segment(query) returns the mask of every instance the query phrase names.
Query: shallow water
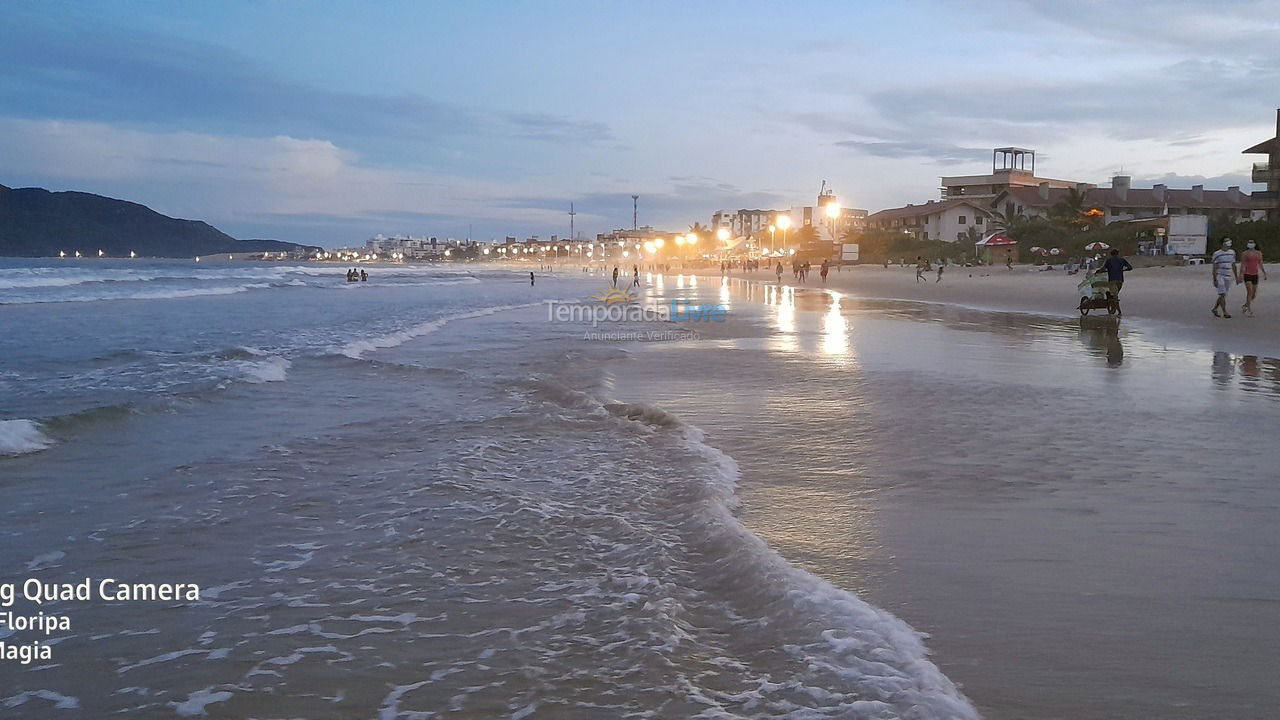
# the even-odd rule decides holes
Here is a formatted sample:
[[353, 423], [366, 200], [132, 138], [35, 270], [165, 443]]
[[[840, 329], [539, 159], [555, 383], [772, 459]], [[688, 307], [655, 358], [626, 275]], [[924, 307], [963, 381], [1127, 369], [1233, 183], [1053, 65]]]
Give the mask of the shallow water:
[[[600, 290], [599, 278], [544, 277], [532, 289], [518, 273], [374, 268], [368, 285], [350, 286], [331, 268], [157, 263], [133, 268], [132, 293], [89, 302], [84, 274], [70, 274], [61, 299], [0, 304], [7, 426], [14, 429], [0, 462], [0, 532], [5, 542], [0, 578], [69, 582], [86, 577], [201, 584], [200, 601], [120, 604], [59, 602], [41, 609], [72, 618], [72, 629], [45, 639], [55, 658], [40, 665], [0, 664], [0, 703], [7, 717], [187, 716], [536, 718], [975, 717], [969, 704], [927, 658], [920, 636], [901, 620], [784, 559], [736, 520], [738, 463], [703, 440], [702, 431], [641, 398], [613, 403], [610, 380], [639, 347], [583, 340], [584, 325], [548, 322], [542, 299], [585, 297]], [[165, 282], [220, 289], [242, 274], [274, 274], [279, 283], [224, 293], [162, 293]], [[656, 301], [667, 286], [656, 279], [644, 292]]]
[[619, 398], [644, 397], [704, 429], [711, 444], [735, 457], [742, 469], [740, 514], [745, 524], [792, 561], [892, 611], [926, 633], [939, 665], [990, 718], [1182, 718], [1267, 716], [1280, 702], [1274, 681], [1280, 629], [1280, 570], [1270, 558], [1280, 538], [1279, 450], [1269, 439], [1280, 426], [1280, 360], [1153, 343], [1135, 324], [972, 311], [933, 305], [861, 300], [815, 288], [789, 290], [732, 279], [702, 282], [699, 294], [733, 303], [735, 323], [704, 329], [700, 341], [642, 346], [613, 375], [610, 386]]

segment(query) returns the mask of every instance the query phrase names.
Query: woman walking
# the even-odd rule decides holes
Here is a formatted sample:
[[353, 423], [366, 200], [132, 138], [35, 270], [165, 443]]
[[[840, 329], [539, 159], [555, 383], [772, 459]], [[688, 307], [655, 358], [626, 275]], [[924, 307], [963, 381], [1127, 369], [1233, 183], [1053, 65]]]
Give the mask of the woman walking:
[[1242, 307], [1242, 312], [1248, 316], [1253, 316], [1252, 304], [1256, 296], [1260, 274], [1263, 279], [1267, 278], [1261, 251], [1257, 249], [1255, 242], [1248, 242], [1245, 250], [1241, 257], [1241, 266], [1243, 283], [1246, 289], [1246, 301]]

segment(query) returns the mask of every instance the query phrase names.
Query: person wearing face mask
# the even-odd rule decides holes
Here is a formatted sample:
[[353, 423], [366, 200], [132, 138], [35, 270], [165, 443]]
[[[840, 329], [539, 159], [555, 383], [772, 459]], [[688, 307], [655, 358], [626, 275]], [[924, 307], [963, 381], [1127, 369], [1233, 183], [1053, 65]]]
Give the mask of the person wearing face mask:
[[1260, 273], [1263, 279], [1267, 279], [1262, 252], [1256, 248], [1256, 244], [1252, 241], [1247, 243], [1246, 248], [1241, 257], [1241, 273], [1246, 292], [1246, 301], [1242, 307], [1242, 312], [1248, 316], [1253, 316], [1252, 305], [1257, 293], [1259, 278]]
[[1211, 310], [1214, 316], [1228, 318], [1232, 317], [1227, 311], [1227, 295], [1233, 283], [1239, 283], [1239, 271], [1235, 252], [1232, 248], [1232, 241], [1228, 238], [1224, 238], [1220, 249], [1213, 254], [1210, 264], [1213, 282], [1218, 295], [1217, 301]]

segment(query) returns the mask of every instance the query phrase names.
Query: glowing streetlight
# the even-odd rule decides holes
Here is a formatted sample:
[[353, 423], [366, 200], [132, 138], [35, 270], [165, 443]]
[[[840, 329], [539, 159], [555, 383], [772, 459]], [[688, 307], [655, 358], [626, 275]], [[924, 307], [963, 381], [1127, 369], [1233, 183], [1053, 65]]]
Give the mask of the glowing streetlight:
[[838, 203], [831, 202], [826, 205], [825, 212], [828, 218], [833, 220], [839, 218], [841, 211], [841, 209]]
[[716, 231], [716, 235], [718, 239], [722, 242], [726, 242], [729, 240], [730, 234], [729, 230], [725, 228], [721, 228]]
[[675, 242], [677, 246], [682, 246], [686, 243], [685, 236], [681, 235], [677, 235], [675, 238]]
[[653, 241], [655, 246], [656, 247], [660, 248], [664, 246], [665, 242], [664, 238], [658, 237]]

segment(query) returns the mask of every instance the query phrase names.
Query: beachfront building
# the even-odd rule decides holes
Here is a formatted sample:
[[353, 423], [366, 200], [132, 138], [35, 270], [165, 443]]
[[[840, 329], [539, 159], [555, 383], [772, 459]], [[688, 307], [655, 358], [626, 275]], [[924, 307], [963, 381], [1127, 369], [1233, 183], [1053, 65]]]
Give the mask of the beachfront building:
[[1242, 152], [1246, 154], [1263, 154], [1268, 156], [1268, 161], [1254, 164], [1252, 170], [1252, 182], [1259, 184], [1264, 184], [1267, 189], [1253, 192], [1251, 196], [1252, 207], [1264, 215], [1268, 220], [1280, 221], [1280, 109], [1277, 109], [1276, 136]]
[[736, 211], [721, 210], [713, 213], [710, 228], [713, 234], [720, 229], [727, 230], [732, 238], [760, 238], [769, 236], [769, 227], [775, 223], [777, 216], [783, 211], [760, 209], [740, 209]]
[[992, 158], [992, 169], [991, 174], [941, 177], [941, 199], [948, 200], [964, 197], [971, 199], [993, 198], [1005, 190], [1012, 188], [1035, 188], [1047, 183], [1050, 188], [1066, 188], [1075, 187], [1080, 184], [1072, 181], [1036, 177], [1035, 172], [1035, 150], [1015, 147], [994, 148]]
[[[1246, 221], [1262, 214], [1254, 210], [1249, 193], [1243, 193], [1237, 185], [1223, 190], [1206, 190], [1203, 185], [1195, 185], [1188, 189], [1171, 189], [1161, 183], [1149, 188], [1132, 188], [1130, 176], [1118, 175], [1113, 177], [1109, 189], [1081, 184], [1074, 188], [1082, 195], [1084, 208], [1101, 210], [1105, 223], [1168, 215], [1190, 215], [1227, 216], [1233, 221]], [[1034, 187], [1014, 187], [1003, 190], [989, 202], [988, 208], [1010, 219], [1020, 216], [1033, 217], [1048, 217], [1050, 209], [1070, 196], [1071, 188], [1054, 187], [1046, 182]]]
[[985, 235], [989, 224], [990, 208], [980, 199], [957, 198], [949, 200], [935, 201], [882, 210], [867, 217], [865, 222], [869, 229], [901, 232], [912, 235], [916, 240], [940, 240], [952, 242], [969, 237], [971, 229], [974, 235]]

